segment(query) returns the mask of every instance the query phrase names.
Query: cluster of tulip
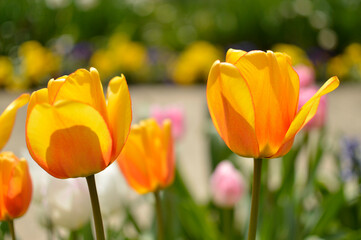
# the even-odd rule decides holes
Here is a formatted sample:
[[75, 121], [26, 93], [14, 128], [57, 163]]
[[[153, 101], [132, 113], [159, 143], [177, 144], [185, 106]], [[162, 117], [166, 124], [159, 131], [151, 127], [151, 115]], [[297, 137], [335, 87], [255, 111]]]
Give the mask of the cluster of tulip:
[[[29, 152], [35, 161], [47, 172], [54, 177], [62, 179], [84, 177], [86, 178], [90, 195], [97, 239], [105, 239], [94, 176], [116, 161], [129, 185], [140, 194], [153, 192], [156, 199], [158, 238], [162, 240], [163, 228], [159, 191], [170, 185], [174, 178], [175, 161], [171, 120], [167, 119], [160, 124], [154, 119], [145, 120], [131, 126], [132, 117], [131, 100], [124, 75], [110, 79], [105, 99], [98, 71], [92, 67], [90, 71], [80, 69], [70, 75], [50, 80], [47, 87], [32, 93], [28, 105], [26, 123], [26, 141]], [[299, 77], [292, 67], [290, 59], [287, 54], [257, 51], [246, 52], [230, 49], [227, 53], [226, 62], [216, 61], [211, 68], [207, 85], [207, 101], [210, 114], [216, 129], [229, 148], [235, 153], [241, 156], [254, 158], [254, 167], [251, 215], [248, 239], [255, 239], [257, 223], [259, 194], [262, 159], [281, 157], [289, 151], [296, 135], [315, 115], [322, 96], [334, 90], [339, 84], [337, 77], [330, 78], [298, 111], [298, 99], [300, 87]], [[24, 214], [30, 202], [32, 189], [31, 182], [26, 162], [18, 159], [10, 153], [2, 153], [0, 159], [0, 179], [1, 183], [0, 200], [0, 220], [8, 221], [13, 226], [12, 220]], [[239, 192], [243, 189], [241, 177], [235, 174], [231, 165], [226, 162], [216, 172], [211, 185], [227, 185], [229, 181], [238, 183], [237, 188], [226, 189], [227, 198], [216, 198], [216, 202], [228, 206], [238, 200]], [[10, 135], [15, 116], [16, 110], [28, 102], [29, 96], [24, 94], [8, 107], [0, 118], [1, 136], [1, 147], [5, 144]], [[224, 175], [231, 175], [235, 178], [224, 180]], [[11, 231], [15, 239], [15, 232]]]

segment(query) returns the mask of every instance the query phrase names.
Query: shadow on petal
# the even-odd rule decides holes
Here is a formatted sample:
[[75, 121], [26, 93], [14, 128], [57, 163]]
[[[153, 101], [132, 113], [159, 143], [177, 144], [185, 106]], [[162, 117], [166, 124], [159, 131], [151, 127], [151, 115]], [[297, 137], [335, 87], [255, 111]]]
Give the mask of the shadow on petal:
[[87, 176], [100, 171], [106, 167], [105, 160], [102, 153], [99, 139], [95, 132], [88, 127], [77, 125], [65, 129], [57, 130], [51, 135], [49, 147], [47, 148], [46, 155], [46, 164], [48, 165], [49, 173], [59, 178], [78, 177]]

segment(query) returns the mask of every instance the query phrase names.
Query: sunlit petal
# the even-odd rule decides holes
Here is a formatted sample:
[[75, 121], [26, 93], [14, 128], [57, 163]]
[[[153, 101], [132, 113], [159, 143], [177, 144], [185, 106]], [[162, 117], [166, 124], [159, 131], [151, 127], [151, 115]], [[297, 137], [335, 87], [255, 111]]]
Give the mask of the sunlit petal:
[[239, 68], [240, 73], [247, 82], [251, 92], [255, 108], [256, 132], [260, 151], [260, 155], [265, 156], [273, 155], [279, 148], [288, 129], [297, 111], [299, 81], [296, 73], [292, 68], [290, 64], [290, 60], [288, 56], [280, 53], [274, 54], [273, 52], [251, 51], [239, 59], [235, 65]]
[[91, 106], [99, 112], [105, 120], [107, 117], [105, 100], [103, 90], [99, 76], [99, 74], [96, 69], [92, 68], [91, 67], [90, 72], [84, 69], [80, 69], [73, 73], [68, 76], [65, 81], [60, 87], [54, 99], [54, 103], [61, 100], [71, 100], [80, 102], [85, 103]]
[[3, 148], [9, 139], [15, 122], [16, 114], [19, 108], [20, 108], [29, 102], [29, 94], [23, 94], [20, 96], [9, 105], [8, 106], [1, 115], [0, 118], [0, 150]]
[[285, 137], [283, 143], [281, 147], [275, 155], [274, 157], [281, 156], [288, 152], [288, 151], [292, 145], [293, 140], [296, 134], [310, 121], [317, 111], [321, 96], [333, 91], [339, 86], [339, 81], [337, 77], [332, 77], [326, 82], [308, 102], [306, 102], [297, 114], [289, 128]]
[[259, 152], [255, 131], [255, 119], [253, 101], [247, 84], [240, 74], [236, 67], [228, 63], [221, 63], [217, 60], [212, 67], [209, 76], [207, 86], [207, 100], [210, 113], [216, 129], [229, 148], [236, 153], [243, 156], [258, 156]]
[[127, 84], [124, 76], [123, 75], [120, 77], [114, 77], [109, 83], [107, 93], [107, 105], [108, 121], [110, 130], [112, 134], [113, 140], [113, 150], [112, 159], [114, 160], [120, 153], [130, 132], [130, 127], [132, 119], [132, 115], [131, 102], [130, 96]]
[[28, 117], [26, 132], [26, 138], [29, 151], [38, 164], [52, 175], [59, 178], [78, 177], [91, 175], [102, 170], [110, 164], [110, 158], [112, 146], [112, 139], [106, 123], [102, 116], [95, 109], [88, 105], [83, 103], [68, 101], [61, 101], [52, 105], [45, 103], [34, 106]]

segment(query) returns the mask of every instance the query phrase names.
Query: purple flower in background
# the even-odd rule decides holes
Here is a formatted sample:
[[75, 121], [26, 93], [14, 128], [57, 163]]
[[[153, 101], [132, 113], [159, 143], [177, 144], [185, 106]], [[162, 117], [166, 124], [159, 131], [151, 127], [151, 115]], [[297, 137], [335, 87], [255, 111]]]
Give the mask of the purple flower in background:
[[213, 198], [215, 204], [221, 207], [233, 207], [238, 202], [242, 195], [244, 191], [244, 182], [240, 172], [236, 169], [234, 167], [230, 161], [225, 160], [219, 163], [211, 177], [211, 190]]
[[165, 119], [170, 119], [172, 123], [172, 132], [174, 139], [178, 139], [183, 135], [184, 131], [184, 111], [182, 108], [174, 106], [163, 107], [157, 106], [159, 105], [155, 105], [151, 107], [150, 112], [150, 117], [155, 119], [159, 125], [161, 125]]
[[361, 150], [360, 143], [357, 139], [351, 138], [344, 138], [341, 143], [341, 165], [342, 169], [341, 173], [343, 180], [347, 180], [355, 176], [356, 176], [361, 179]]
[[93, 48], [90, 43], [86, 42], [81, 42], [74, 45], [74, 46], [71, 52], [71, 54], [75, 59], [82, 60], [89, 60], [93, 52]]

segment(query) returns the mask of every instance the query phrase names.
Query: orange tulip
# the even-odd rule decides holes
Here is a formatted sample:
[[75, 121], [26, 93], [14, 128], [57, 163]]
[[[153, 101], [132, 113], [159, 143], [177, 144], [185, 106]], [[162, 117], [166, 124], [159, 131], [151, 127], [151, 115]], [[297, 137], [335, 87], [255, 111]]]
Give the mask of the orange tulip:
[[210, 71], [207, 86], [207, 99], [209, 111], [215, 127], [222, 138], [231, 150], [240, 156], [258, 158], [275, 158], [285, 155], [290, 149], [293, 143], [295, 135], [309, 122], [316, 112], [322, 95], [329, 93], [338, 87], [339, 81], [337, 77], [330, 78], [306, 104], [298, 112], [299, 77], [292, 67], [290, 58], [285, 54], [279, 53], [256, 51], [248, 52], [230, 49], [227, 53], [226, 62], [215, 61]]
[[25, 159], [18, 159], [13, 153], [9, 152], [2, 152], [0, 155], [0, 221], [6, 221], [11, 220], [15, 218], [21, 217], [27, 210], [31, 201], [32, 193], [32, 184], [30, 175], [27, 163]]
[[121, 152], [130, 130], [131, 117], [131, 102], [127, 84], [124, 76], [114, 78], [110, 81], [107, 92], [107, 102], [105, 98], [97, 69], [91, 68], [90, 71], [80, 69], [68, 76], [64, 76], [55, 80], [51, 79], [48, 83], [48, 87], [34, 92], [31, 96], [27, 112], [26, 127], [26, 141], [30, 154], [41, 167], [54, 177], [62, 178], [87, 177], [103, 170], [115, 160]]
[[171, 124], [170, 120], [163, 120], [163, 126], [159, 127], [155, 119], [149, 119], [147, 120], [141, 121], [139, 125], [134, 125], [131, 130], [129, 137], [126, 144], [117, 161], [122, 172], [129, 185], [136, 191], [141, 194], [153, 192], [166, 187], [173, 182], [174, 174], [175, 160], [173, 146], [173, 140], [171, 130]]
[[23, 94], [20, 96], [9, 105], [8, 106], [1, 115], [0, 118], [0, 150], [3, 148], [9, 139], [14, 125], [16, 116], [17, 110], [29, 102], [29, 94]]

